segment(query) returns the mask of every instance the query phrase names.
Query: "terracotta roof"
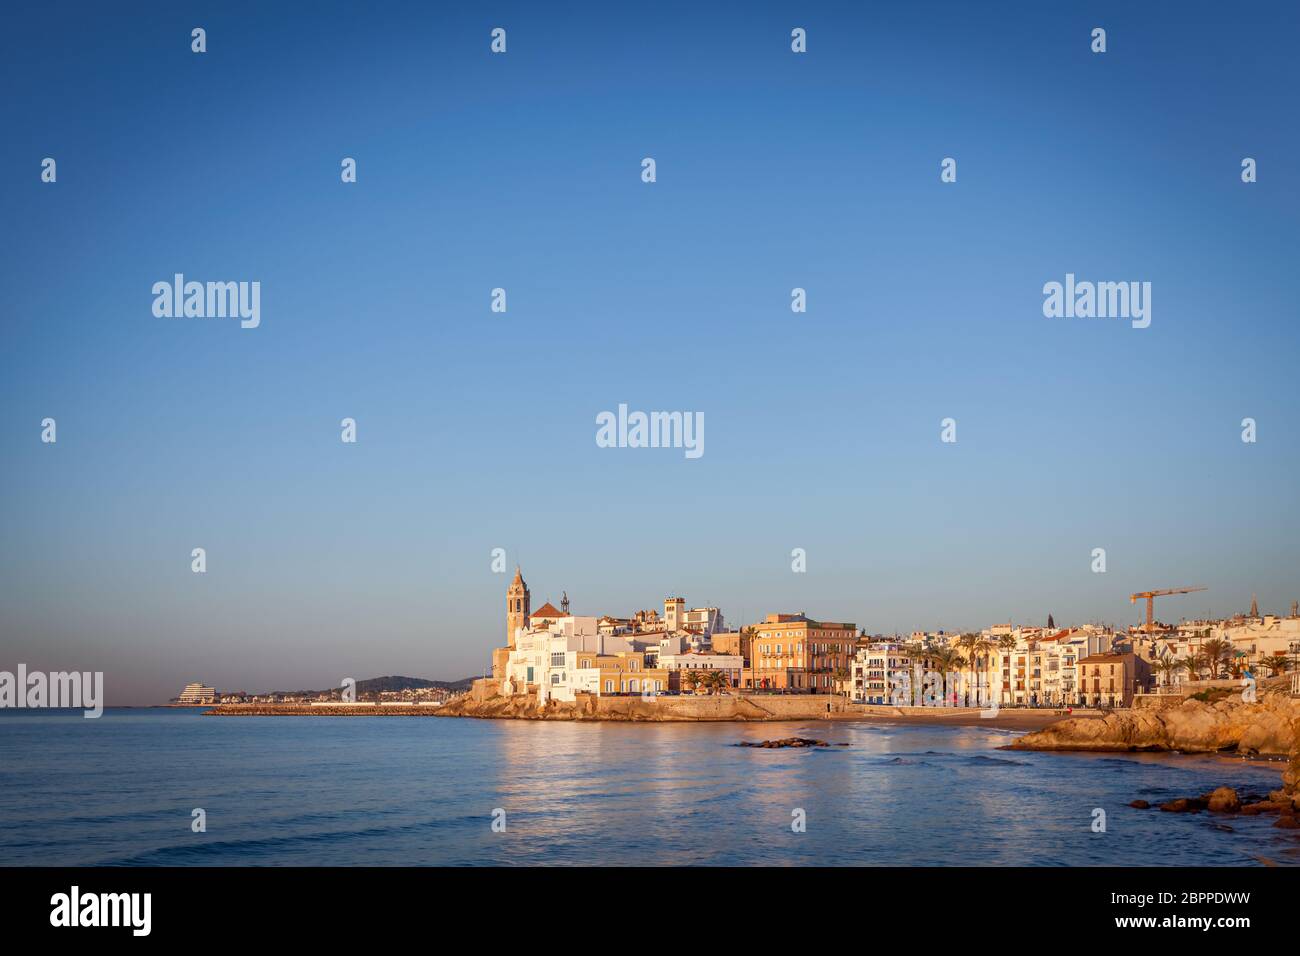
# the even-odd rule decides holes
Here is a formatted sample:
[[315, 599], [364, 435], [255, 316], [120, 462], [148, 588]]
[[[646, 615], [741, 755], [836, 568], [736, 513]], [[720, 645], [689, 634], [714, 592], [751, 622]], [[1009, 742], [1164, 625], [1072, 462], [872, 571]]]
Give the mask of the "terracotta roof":
[[557, 609], [548, 601], [539, 609], [531, 613], [530, 618], [558, 618], [567, 616]]

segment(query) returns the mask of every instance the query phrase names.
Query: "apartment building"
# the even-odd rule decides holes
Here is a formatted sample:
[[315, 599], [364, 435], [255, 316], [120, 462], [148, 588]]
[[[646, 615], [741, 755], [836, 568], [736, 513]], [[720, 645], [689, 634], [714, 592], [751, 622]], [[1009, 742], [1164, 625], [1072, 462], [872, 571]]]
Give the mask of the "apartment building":
[[903, 690], [902, 685], [912, 664], [901, 643], [893, 642], [878, 642], [857, 650], [851, 666], [850, 699], [858, 703], [879, 704], [895, 703], [895, 696]]
[[1088, 655], [1079, 661], [1080, 675], [1080, 702], [1086, 706], [1095, 707], [1128, 707], [1132, 705], [1135, 677], [1135, 655], [1131, 652]]
[[824, 693], [833, 693], [837, 675], [848, 675], [852, 663], [857, 635], [856, 624], [817, 621], [800, 612], [796, 614], [769, 614], [764, 622], [755, 625], [750, 674], [746, 679], [747, 685], [755, 688]]

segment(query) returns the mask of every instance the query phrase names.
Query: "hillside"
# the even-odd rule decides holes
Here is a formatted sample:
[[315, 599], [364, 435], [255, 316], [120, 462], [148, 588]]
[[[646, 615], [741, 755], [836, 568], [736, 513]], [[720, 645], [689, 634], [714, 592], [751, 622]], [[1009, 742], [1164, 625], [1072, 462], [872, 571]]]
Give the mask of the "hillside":
[[[444, 681], [395, 675], [372, 678], [357, 681], [356, 690], [358, 694], [367, 694], [415, 689], [436, 688], [456, 692], [467, 690], [475, 678], [470, 677], [455, 681]], [[325, 689], [313, 690], [273, 691], [274, 694], [290, 696], [312, 696], [324, 694], [338, 695], [341, 688], [334, 687]]]

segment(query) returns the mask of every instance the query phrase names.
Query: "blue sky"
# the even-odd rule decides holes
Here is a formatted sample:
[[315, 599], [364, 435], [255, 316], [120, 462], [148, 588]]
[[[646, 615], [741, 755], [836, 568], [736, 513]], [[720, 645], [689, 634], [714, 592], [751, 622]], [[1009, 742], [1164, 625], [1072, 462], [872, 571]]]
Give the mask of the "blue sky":
[[[157, 702], [197, 678], [224, 689], [319, 686], [391, 672], [450, 679], [481, 671], [503, 634], [505, 576], [489, 571], [493, 547], [522, 563], [537, 605], [567, 589], [577, 613], [629, 613], [673, 594], [720, 605], [731, 621], [792, 609], [881, 631], [980, 627], [997, 620], [1134, 622], [1129, 591], [1204, 583], [1210, 590], [1156, 605], [1164, 619], [1260, 607], [1283, 612], [1297, 596], [1297, 175], [1295, 5], [1265, 3], [1234, 15], [1211, 3], [981, 5], [956, 3], [696, 5], [492, 4], [479, 9], [321, 4], [306, 14], [260, 4], [41, 5], [8, 14], [3, 40], [0, 417], [0, 667], [104, 669], [110, 703]], [[153, 317], [151, 285], [179, 272], [195, 280], [260, 280], [262, 324]], [[706, 454], [596, 447], [595, 416], [619, 405], [704, 413]], [[1065, 277], [1152, 282], [1152, 324], [1043, 317], [1042, 285]], [[808, 29], [808, 54], [790, 53], [792, 27]], [[487, 50], [494, 26], [509, 31], [505, 56]], [[358, 444], [339, 442], [341, 418], [358, 420]], [[490, 289], [507, 288], [508, 313], [489, 311]], [[1108, 52], [1089, 52], [1092, 27], [1108, 29]], [[207, 28], [208, 53], [190, 53], [192, 27]], [[939, 442], [940, 419], [957, 419], [957, 444]], [[342, 157], [358, 160], [358, 183], [340, 183]], [[957, 158], [958, 182], [939, 183], [939, 162]], [[208, 573], [190, 573], [191, 548], [207, 549]], [[1107, 548], [1108, 573], [1090, 573], [1092, 548]], [[808, 313], [789, 311], [794, 286], [808, 289]], [[44, 417], [58, 420], [58, 444], [39, 442]], [[1240, 182], [1244, 156], [1258, 159], [1259, 182]], [[58, 159], [58, 183], [39, 180], [45, 156]], [[1239, 440], [1245, 416], [1258, 420], [1258, 443]], [[657, 159], [658, 182], [640, 182], [644, 156]], [[790, 572], [794, 547], [807, 549], [808, 573]]]

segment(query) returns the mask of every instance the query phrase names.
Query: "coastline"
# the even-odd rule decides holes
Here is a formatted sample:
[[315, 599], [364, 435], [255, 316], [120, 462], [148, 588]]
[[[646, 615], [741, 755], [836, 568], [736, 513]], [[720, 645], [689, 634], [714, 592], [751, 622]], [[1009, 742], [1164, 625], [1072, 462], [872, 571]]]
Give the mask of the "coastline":
[[[530, 720], [562, 720], [587, 722], [760, 723], [812, 721], [980, 727], [1022, 731], [1040, 730], [1066, 718], [1052, 711], [1001, 709], [995, 717], [982, 717], [976, 708], [917, 708], [905, 713], [896, 708], [865, 709], [849, 704], [850, 709], [827, 712], [820, 700], [806, 707], [788, 706], [775, 713], [766, 710], [747, 711], [748, 698], [703, 698], [699, 700], [715, 702], [697, 714], [648, 711], [655, 704], [590, 712], [571, 706], [561, 707], [511, 706], [500, 703], [491, 707], [455, 706], [457, 702], [439, 707], [415, 705], [378, 707], [371, 705], [319, 707], [301, 704], [249, 704], [217, 705], [204, 710], [203, 716], [287, 717], [292, 716], [363, 717], [458, 717], [474, 719]], [[719, 700], [733, 700], [735, 712], [721, 713], [723, 709], [732, 710]]]

